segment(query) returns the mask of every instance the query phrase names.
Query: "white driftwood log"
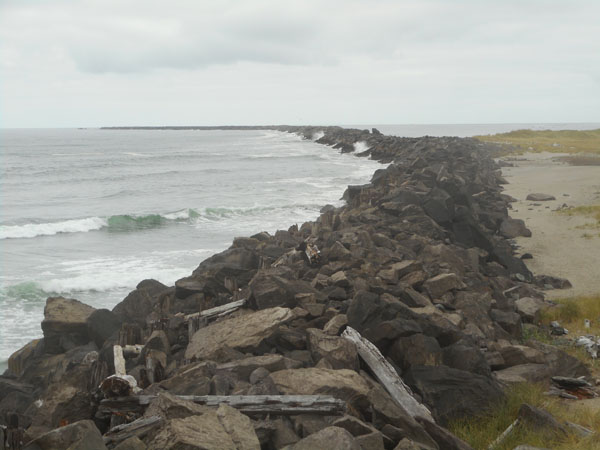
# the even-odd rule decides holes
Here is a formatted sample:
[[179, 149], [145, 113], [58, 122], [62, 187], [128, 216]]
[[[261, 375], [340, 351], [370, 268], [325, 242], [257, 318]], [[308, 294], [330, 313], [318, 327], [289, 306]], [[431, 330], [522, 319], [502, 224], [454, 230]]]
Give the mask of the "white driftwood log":
[[371, 369], [380, 383], [384, 386], [393, 399], [413, 417], [422, 417], [432, 422], [435, 422], [428, 408], [415, 399], [410, 389], [397, 374], [395, 370], [391, 365], [384, 357], [374, 344], [361, 336], [359, 332], [348, 326], [342, 334], [342, 337], [355, 344], [359, 355]]
[[212, 319], [210, 318], [219, 317], [228, 314], [242, 307], [246, 303], [247, 299], [242, 299], [237, 301], [231, 302], [227, 304], [212, 308], [196, 313], [190, 314], [185, 316], [185, 322], [189, 321], [190, 319], [203, 318]]
[[123, 348], [119, 345], [114, 345], [113, 348], [114, 359], [115, 375], [122, 377], [122, 376], [126, 375], [126, 368], [125, 359], [123, 355]]
[[509, 425], [504, 432], [500, 434], [496, 440], [495, 440], [488, 446], [488, 450], [492, 450], [499, 446], [512, 432], [516, 426], [520, 423], [520, 419], [518, 417], [514, 422]]
[[[285, 415], [309, 414], [326, 415], [339, 415], [346, 412], [346, 402], [330, 396], [320, 395], [242, 395], [220, 396], [215, 395], [199, 396], [176, 395], [181, 399], [191, 401], [197, 404], [209, 406], [217, 406], [224, 404], [237, 409], [246, 414], [262, 414]], [[102, 400], [98, 410], [102, 414], [132, 412], [140, 412], [157, 396], [153, 395], [140, 395]]]

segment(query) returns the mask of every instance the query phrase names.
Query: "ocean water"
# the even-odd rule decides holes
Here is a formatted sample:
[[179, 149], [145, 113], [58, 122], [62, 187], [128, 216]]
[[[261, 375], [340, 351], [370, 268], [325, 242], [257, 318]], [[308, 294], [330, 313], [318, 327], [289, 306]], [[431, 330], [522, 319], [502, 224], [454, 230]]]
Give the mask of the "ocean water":
[[247, 236], [262, 231], [274, 232], [318, 217], [320, 208], [326, 204], [341, 204], [340, 198], [347, 185], [367, 182], [379, 163], [345, 154], [291, 134], [272, 131], [143, 131], [132, 130], [65, 129], [59, 130], [0, 130], [1, 162], [0, 201], [0, 364], [4, 363], [10, 354], [32, 339], [42, 335], [40, 325], [46, 298], [53, 294], [77, 299], [98, 308], [111, 308], [128, 294], [144, 278], [153, 278], [167, 284], [190, 274], [203, 259], [228, 247], [235, 236]]
[[[367, 183], [380, 163], [346, 154], [291, 134], [272, 131], [205, 131], [69, 129], [41, 130], [0, 130], [0, 373], [10, 354], [29, 341], [42, 335], [40, 325], [46, 298], [51, 295], [60, 295], [77, 299], [98, 308], [111, 308], [126, 296], [141, 279], [153, 278], [167, 284], [190, 274], [203, 259], [228, 247], [234, 237], [287, 228], [293, 224], [315, 219], [324, 204], [340, 204], [340, 198], [347, 185]], [[474, 124], [470, 125], [375, 125], [382, 132], [401, 136], [442, 135], [466, 136], [500, 132], [523, 128], [542, 129], [597, 129], [600, 124]]]

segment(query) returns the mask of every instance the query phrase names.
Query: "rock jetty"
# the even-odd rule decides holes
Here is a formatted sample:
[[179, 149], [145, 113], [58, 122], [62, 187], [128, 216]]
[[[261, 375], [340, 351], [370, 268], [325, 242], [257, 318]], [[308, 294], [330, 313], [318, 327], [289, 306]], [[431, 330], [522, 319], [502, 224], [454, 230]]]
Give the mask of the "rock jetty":
[[347, 153], [367, 147], [360, 155], [390, 164], [375, 172], [369, 184], [347, 187], [344, 207], [325, 206], [318, 220], [275, 232], [236, 238], [230, 248], [201, 262], [191, 275], [168, 287], [154, 280], [145, 280], [112, 310], [95, 309], [74, 299], [48, 298], [41, 339], [31, 342], [10, 357], [8, 370], [0, 379], [0, 449], [249, 449], [466, 449], [471, 448], [444, 428], [450, 420], [481, 413], [503, 396], [503, 384], [589, 375], [582, 363], [554, 347], [524, 339], [524, 330], [533, 326], [544, 303], [543, 288], [561, 283], [550, 276], [536, 278], [515, 254], [509, 238], [529, 231], [509, 217], [510, 197], [503, 194], [500, 167], [493, 161], [493, 148], [468, 138], [398, 138], [373, 131], [327, 127], [278, 127], [269, 128], [298, 134]]

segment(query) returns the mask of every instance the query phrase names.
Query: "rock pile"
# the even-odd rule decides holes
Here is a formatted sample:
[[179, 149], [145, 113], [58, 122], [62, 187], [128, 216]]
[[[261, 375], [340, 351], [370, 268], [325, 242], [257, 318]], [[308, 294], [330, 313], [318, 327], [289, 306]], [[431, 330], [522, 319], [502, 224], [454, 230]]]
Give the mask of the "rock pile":
[[[360, 154], [391, 164], [375, 172], [369, 185], [347, 187], [343, 208], [325, 207], [319, 219], [270, 234], [264, 232], [234, 240], [230, 248], [207, 259], [190, 275], [169, 288], [154, 280], [145, 280], [111, 311], [97, 310], [72, 299], [48, 298], [43, 325], [44, 339], [33, 341], [11, 356], [7, 373], [0, 378], [0, 421], [3, 425], [0, 448], [10, 439], [23, 442], [28, 449], [71, 448], [103, 449], [184, 448], [280, 449], [464, 449], [471, 448], [442, 427], [451, 419], [480, 413], [502, 396], [501, 383], [588, 375], [585, 366], [556, 348], [535, 342], [523, 342], [523, 327], [533, 327], [544, 296], [523, 261], [515, 257], [509, 237], [527, 232], [525, 226], [508, 217], [509, 198], [502, 194], [500, 170], [483, 143], [461, 138], [398, 138], [373, 132], [332, 127], [276, 127], [308, 137], [324, 132], [318, 142], [352, 153], [358, 141], [369, 149]], [[431, 418], [411, 414], [380, 381], [343, 332], [349, 326], [375, 346], [386, 361], [431, 412]], [[108, 376], [123, 371], [133, 380], [119, 386], [130, 396], [117, 399], [97, 388]], [[307, 243], [321, 251], [317, 260], [306, 256]]]

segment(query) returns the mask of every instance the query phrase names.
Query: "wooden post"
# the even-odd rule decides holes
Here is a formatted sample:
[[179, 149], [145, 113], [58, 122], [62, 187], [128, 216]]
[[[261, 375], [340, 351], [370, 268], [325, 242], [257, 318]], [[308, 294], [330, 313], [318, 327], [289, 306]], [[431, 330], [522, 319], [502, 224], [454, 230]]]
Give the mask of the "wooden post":
[[436, 423], [427, 407], [415, 399], [410, 389], [398, 375], [396, 371], [380, 352], [375, 345], [361, 336], [359, 332], [348, 326], [342, 334], [342, 337], [355, 344], [358, 352], [361, 357], [371, 369], [378, 380], [385, 388], [398, 405], [405, 409], [411, 417], [422, 417], [430, 421]]
[[125, 359], [123, 355], [123, 348], [119, 345], [114, 345], [113, 348], [114, 361], [115, 373], [118, 376], [122, 376], [126, 375], [126, 368]]

